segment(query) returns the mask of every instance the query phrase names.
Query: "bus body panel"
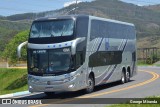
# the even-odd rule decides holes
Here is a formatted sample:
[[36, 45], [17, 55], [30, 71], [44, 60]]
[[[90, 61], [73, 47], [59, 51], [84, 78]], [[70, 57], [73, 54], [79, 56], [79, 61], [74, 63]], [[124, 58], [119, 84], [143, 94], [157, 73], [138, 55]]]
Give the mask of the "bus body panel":
[[[99, 54], [99, 56], [102, 56], [101, 52], [105, 53], [109, 52], [107, 53], [113, 52], [113, 54], [118, 54], [118, 51], [120, 51], [122, 55], [121, 56], [121, 62], [116, 62], [117, 59], [112, 58], [114, 59], [111, 60], [115, 60], [115, 62], [110, 64], [104, 64], [100, 65], [98, 63], [100, 63], [96, 59], [94, 60], [98, 65], [92, 66], [90, 69], [94, 72], [95, 76], [95, 84], [97, 85], [101, 84], [106, 83], [117, 81], [121, 79], [121, 75], [123, 67], [127, 69], [128, 68], [132, 69], [131, 70], [131, 77], [135, 75], [136, 73], [136, 38], [134, 25], [132, 24], [116, 21], [100, 18], [90, 16], [90, 26], [91, 32], [90, 30], [90, 35], [88, 35], [89, 39], [90, 39], [89, 44], [87, 49], [88, 55], [88, 56], [92, 56], [95, 53]], [[91, 21], [96, 21], [99, 23], [95, 23], [95, 28], [91, 28], [94, 27], [94, 22]], [[120, 30], [116, 29], [117, 30], [112, 30], [113, 29], [117, 27], [119, 27]], [[107, 32], [107, 28], [111, 30], [113, 32]], [[101, 58], [94, 56], [92, 57], [95, 58]], [[100, 29], [96, 26], [100, 26], [101, 29]], [[117, 37], [111, 37], [114, 36], [117, 35]], [[103, 58], [102, 58], [104, 60], [108, 60]], [[97, 34], [97, 37], [93, 37], [96, 36]], [[124, 29], [127, 28], [129, 29]], [[118, 33], [120, 34], [115, 34]], [[106, 26], [106, 30], [105, 28]], [[96, 28], [96, 32], [95, 30]]]

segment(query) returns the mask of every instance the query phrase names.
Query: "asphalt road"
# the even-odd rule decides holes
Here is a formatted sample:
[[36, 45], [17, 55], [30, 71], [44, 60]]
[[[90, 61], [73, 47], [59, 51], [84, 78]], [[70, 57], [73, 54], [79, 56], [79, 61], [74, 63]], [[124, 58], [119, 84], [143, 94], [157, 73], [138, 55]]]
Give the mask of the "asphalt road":
[[[61, 104], [56, 104], [34, 105], [22, 105], [25, 107], [54, 107], [62, 107], [62, 106], [66, 107], [70, 107], [72, 106], [77, 107], [81, 107], [82, 105], [79, 104], [86, 102], [81, 102], [82, 99], [88, 101], [85, 103], [89, 103], [89, 100], [87, 99], [91, 99], [94, 104], [90, 104], [84, 105], [83, 106], [95, 107], [103, 107], [107, 104], [103, 105], [104, 104], [96, 104], [96, 102], [98, 103], [98, 100], [107, 100], [104, 98], [142, 98], [150, 96], [155, 96], [160, 95], [160, 67], [139, 67], [138, 69], [138, 73], [135, 77], [131, 78], [131, 82], [125, 84], [113, 83], [100, 86], [98, 86], [96, 87], [94, 92], [90, 94], [86, 94], [82, 92], [84, 91], [73, 92], [65, 93], [58, 93], [54, 96], [52, 97], [48, 97], [43, 93], [37, 93], [34, 95], [32, 94], [27, 96], [23, 96], [17, 97], [21, 99], [25, 98], [30, 99], [36, 98], [34, 99], [41, 99], [49, 101], [52, 103], [55, 102]], [[17, 107], [17, 105], [11, 105], [14, 107], [14, 106]], [[70, 103], [68, 104], [62, 104], [64, 103]], [[79, 102], [78, 103], [78, 104], [75, 103]], [[112, 99], [115, 100], [117, 99]]]

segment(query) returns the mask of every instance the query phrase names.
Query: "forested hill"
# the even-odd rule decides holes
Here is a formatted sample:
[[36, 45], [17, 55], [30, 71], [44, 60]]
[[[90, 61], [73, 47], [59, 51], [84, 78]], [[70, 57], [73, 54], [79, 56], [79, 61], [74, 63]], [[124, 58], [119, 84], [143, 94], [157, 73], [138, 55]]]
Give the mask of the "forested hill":
[[[149, 6], [148, 7], [144, 6], [139, 6], [128, 3], [122, 2], [119, 0], [96, 0], [92, 2], [84, 2], [80, 3], [76, 6], [79, 8], [75, 10], [77, 11], [71, 11], [75, 6], [76, 5], [71, 5], [68, 7], [57, 10], [50, 11], [38, 13], [37, 14], [33, 13], [29, 13], [13, 15], [5, 17], [1, 16], [0, 17], [0, 49], [3, 50], [5, 46], [6, 43], [18, 32], [24, 30], [29, 29], [32, 20], [34, 20], [35, 18], [42, 17], [49, 17], [57, 15], [65, 15], [66, 13], [70, 14], [74, 14], [75, 12], [78, 14], [84, 14], [97, 16], [107, 18], [114, 19], [127, 22], [134, 23], [136, 27], [137, 31], [138, 39], [140, 38], [149, 37], [155, 37], [160, 36], [160, 12], [159, 8], [154, 9]], [[17, 22], [9, 22], [11, 21], [19, 21]], [[3, 21], [5, 20], [10, 20], [8, 21]]]
[[144, 6], [145, 8], [150, 9], [152, 10], [160, 13], [160, 4], [158, 5], [156, 5]]
[[30, 22], [26, 22], [22, 21], [14, 22], [9, 21], [4, 18], [2, 19], [0, 19], [0, 55], [1, 53], [4, 49], [6, 45], [13, 37], [14, 36], [19, 32], [23, 30], [25, 30], [29, 29], [30, 25]]
[[[97, 0], [90, 3], [80, 3], [78, 6], [78, 13], [87, 14], [89, 14], [102, 17], [114, 19], [127, 22], [134, 23], [136, 26], [138, 37], [138, 38], [142, 37], [151, 36], [159, 36], [160, 34], [160, 14], [157, 12], [147, 8], [131, 4], [122, 2], [118, 0]], [[73, 6], [69, 6], [71, 7], [65, 8], [66, 9], [70, 10]]]
[[[78, 8], [76, 12], [78, 14], [88, 14], [101, 17], [114, 19], [127, 22], [134, 23], [136, 26], [138, 32], [138, 37], [153, 36], [158, 36], [160, 33], [160, 22], [159, 17], [160, 19], [160, 13], [154, 10], [149, 8], [150, 6], [146, 7], [134, 5], [133, 4], [125, 3], [121, 1], [117, 0], [96, 0], [92, 2], [84, 2], [77, 4]], [[37, 14], [33, 13], [28, 13], [24, 14], [14, 15], [6, 17], [5, 18], [9, 20], [31, 20], [37, 17], [41, 17], [59, 15], [59, 14], [63, 15], [74, 8], [75, 6], [76, 5], [71, 5], [71, 6], [57, 10], [50, 11], [46, 12], [42, 12]], [[70, 14], [74, 14], [74, 11], [72, 11], [68, 13]]]

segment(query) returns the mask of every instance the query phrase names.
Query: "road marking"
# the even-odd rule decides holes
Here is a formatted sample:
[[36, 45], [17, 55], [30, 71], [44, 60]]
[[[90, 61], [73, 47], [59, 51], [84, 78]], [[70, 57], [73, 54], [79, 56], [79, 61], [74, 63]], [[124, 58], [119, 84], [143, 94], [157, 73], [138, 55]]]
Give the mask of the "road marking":
[[51, 104], [41, 104], [41, 105], [29, 106], [30, 107], [36, 107], [47, 106]]
[[[58, 101], [52, 102], [56, 104], [57, 103], [61, 104], [59, 103], [65, 103], [66, 102], [78, 100], [79, 99], [78, 98], [88, 98], [99, 96], [113, 93], [126, 90], [141, 86], [143, 86], [144, 85], [152, 82], [159, 78], [159, 74], [158, 74], [154, 72], [149, 71], [139, 70], [140, 71], [148, 73], [152, 75], [153, 77], [150, 79], [140, 83], [129, 86], [122, 88], [118, 89], [105, 92], [101, 93], [94, 94], [90, 95], [81, 96], [81, 97], [77, 97], [70, 99], [62, 100], [63, 101]], [[30, 107], [34, 107], [47, 106], [52, 104], [41, 104], [43, 105], [38, 105], [28, 106]], [[77, 98], [78, 99], [76, 99], [75, 98]]]
[[[101, 93], [91, 95], [83, 96], [85, 97], [81, 96], [83, 97], [77, 97], [80, 98], [88, 98], [102, 95], [107, 94], [108, 94], [121, 91], [126, 90], [140, 86], [147, 84], [154, 81], [159, 78], [159, 75], [153, 72], [145, 71], [142, 72], [146, 72], [151, 74], [154, 76], [152, 78], [143, 82], [136, 84], [126, 87], [115, 90], [112, 90], [107, 92]], [[142, 71], [142, 70], [141, 69], [141, 71]]]

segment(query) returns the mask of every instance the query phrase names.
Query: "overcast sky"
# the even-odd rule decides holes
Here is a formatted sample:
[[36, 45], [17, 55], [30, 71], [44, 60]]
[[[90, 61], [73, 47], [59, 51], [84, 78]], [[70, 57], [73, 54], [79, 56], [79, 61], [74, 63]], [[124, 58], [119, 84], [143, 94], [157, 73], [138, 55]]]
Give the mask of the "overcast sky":
[[[65, 6], [69, 6], [68, 5], [73, 3], [74, 0], [0, 0], [0, 15], [5, 16], [16, 14], [31, 12], [39, 12], [51, 10], [59, 9]], [[160, 4], [160, 0], [120, 0], [123, 1], [136, 4], [139, 5], [145, 5]], [[78, 0], [78, 2], [90, 1], [94, 1], [92, 0]]]

